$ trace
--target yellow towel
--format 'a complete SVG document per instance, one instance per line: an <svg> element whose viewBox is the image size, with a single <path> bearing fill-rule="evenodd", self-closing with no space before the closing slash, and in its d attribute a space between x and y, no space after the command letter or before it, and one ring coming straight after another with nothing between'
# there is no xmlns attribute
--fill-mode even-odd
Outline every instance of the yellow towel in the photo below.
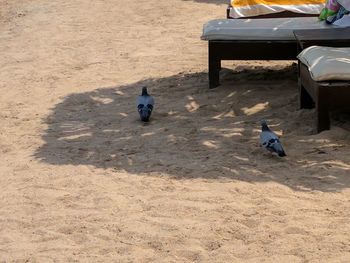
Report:
<svg viewBox="0 0 350 263"><path fill-rule="evenodd" d="M286 11L290 11L295 13L310 14L319 14L324 6L325 4L325 0L231 0L232 9L230 15L235 18L255 16L281 12Z"/></svg>

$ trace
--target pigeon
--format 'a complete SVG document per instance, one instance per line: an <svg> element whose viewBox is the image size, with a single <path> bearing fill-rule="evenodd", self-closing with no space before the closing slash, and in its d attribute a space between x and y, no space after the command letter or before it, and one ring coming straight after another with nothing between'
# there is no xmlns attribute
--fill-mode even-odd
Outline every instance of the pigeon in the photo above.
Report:
<svg viewBox="0 0 350 263"><path fill-rule="evenodd" d="M140 117L141 121L146 122L148 122L150 118L151 114L153 110L154 104L154 98L150 95L148 94L147 87L143 87L142 90L142 94L138 96L137 101L137 107Z"/></svg>
<svg viewBox="0 0 350 263"><path fill-rule="evenodd" d="M260 141L261 145L267 149L268 151L277 153L279 155L278 156L282 157L286 156L286 155L281 144L277 135L272 131L270 129L267 124L265 120L263 120L261 121L262 131L260 135Z"/></svg>

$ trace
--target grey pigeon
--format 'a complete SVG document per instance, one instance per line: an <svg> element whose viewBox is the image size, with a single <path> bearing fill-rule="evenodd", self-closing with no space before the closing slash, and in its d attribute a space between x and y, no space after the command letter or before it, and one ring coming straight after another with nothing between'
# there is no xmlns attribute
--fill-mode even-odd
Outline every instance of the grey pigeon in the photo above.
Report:
<svg viewBox="0 0 350 263"><path fill-rule="evenodd" d="M141 121L148 122L150 118L151 114L153 110L154 104L154 98L150 95L148 94L147 87L143 87L142 90L142 94L138 96L137 101L137 107L141 120Z"/></svg>
<svg viewBox="0 0 350 263"><path fill-rule="evenodd" d="M286 155L281 144L277 135L272 131L270 129L267 124L265 120L263 120L261 121L262 131L260 135L260 141L261 145L267 149L268 151L277 153L280 157L282 157L286 156Z"/></svg>

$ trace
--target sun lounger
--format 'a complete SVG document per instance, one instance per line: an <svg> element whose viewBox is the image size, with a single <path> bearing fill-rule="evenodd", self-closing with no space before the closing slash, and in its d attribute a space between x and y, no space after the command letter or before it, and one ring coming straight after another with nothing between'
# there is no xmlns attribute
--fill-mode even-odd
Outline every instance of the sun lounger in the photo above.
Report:
<svg viewBox="0 0 350 263"><path fill-rule="evenodd" d="M330 27L330 26L320 22L314 17L294 17L290 18L236 19L220 19L210 21L203 26L203 33L201 39L208 41L209 86L211 89L219 85L219 75L222 60L295 60L297 55L297 46L293 31L300 29L317 29Z"/></svg>
<svg viewBox="0 0 350 263"><path fill-rule="evenodd" d="M350 108L350 48L339 48L312 46L302 51L298 57L300 66L299 71L299 83L300 105L301 108L311 108L316 107L316 124L317 132L330 129L330 122L329 111L336 109Z"/></svg>

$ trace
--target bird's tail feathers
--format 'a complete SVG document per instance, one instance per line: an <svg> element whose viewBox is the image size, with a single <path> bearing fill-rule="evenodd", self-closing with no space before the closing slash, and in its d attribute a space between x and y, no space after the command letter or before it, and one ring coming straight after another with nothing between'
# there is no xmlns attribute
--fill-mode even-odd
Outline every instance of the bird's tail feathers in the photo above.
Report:
<svg viewBox="0 0 350 263"><path fill-rule="evenodd" d="M148 96L149 95L147 89L147 87L145 86L143 87L142 88L142 94L140 95L144 96Z"/></svg>

